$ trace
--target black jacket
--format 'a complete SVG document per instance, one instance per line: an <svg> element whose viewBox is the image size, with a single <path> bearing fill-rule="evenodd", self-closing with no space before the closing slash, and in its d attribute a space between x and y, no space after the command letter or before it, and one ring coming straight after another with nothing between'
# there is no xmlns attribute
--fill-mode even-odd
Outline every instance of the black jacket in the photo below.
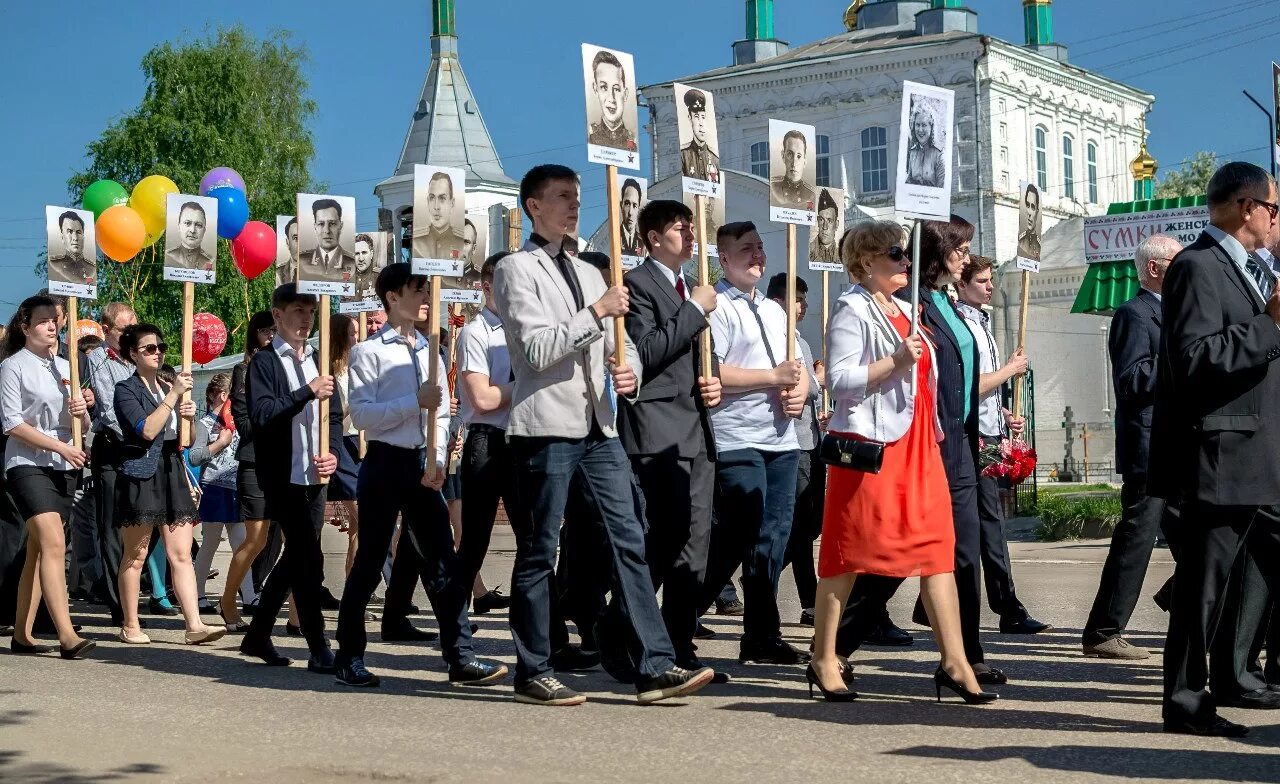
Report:
<svg viewBox="0 0 1280 784"><path fill-rule="evenodd" d="M1152 430L1149 484L1154 495L1180 500L1191 498L1217 505L1264 505L1280 503L1280 473L1274 466L1280 451L1280 370L1274 362L1280 358L1280 329L1264 309L1264 303L1224 249L1206 233L1175 257L1162 287L1163 325Z"/></svg>
<svg viewBox="0 0 1280 784"><path fill-rule="evenodd" d="M124 434L120 455L120 469L125 475L137 479L148 479L155 475L165 439L159 437L149 440L143 438L140 432L140 425L158 408L158 404L136 372L125 380L118 382L115 388L113 403L117 419ZM160 387L162 394L167 393L169 387L161 382Z"/></svg>
<svg viewBox="0 0 1280 784"><path fill-rule="evenodd" d="M272 347L268 346L256 353L249 364L247 380L248 413L254 436L255 467L259 483L264 486L277 486L290 484L291 478L293 436L292 432L293 419L315 396L306 384L295 391L290 388L289 380L281 360ZM329 399L329 452L337 457L342 441L343 408L338 395Z"/></svg>
<svg viewBox="0 0 1280 784"><path fill-rule="evenodd" d="M1124 476L1143 476L1147 474L1152 411L1155 398L1161 329L1161 303L1155 294L1142 288L1136 296L1116 309L1111 322L1108 344L1116 402L1115 416L1116 438L1115 442L1117 472Z"/></svg>
<svg viewBox="0 0 1280 784"><path fill-rule="evenodd" d="M939 417L944 437L939 446L948 477L971 477L975 475L976 457L978 440L980 359L976 342L971 343L970 358L973 370L969 393L970 405L967 418L964 411L965 397L964 374L959 342L939 309L927 291L922 289L920 299L923 309L921 320L923 331L935 347L934 357L937 364L937 401ZM948 305L963 325L963 317L949 300ZM971 466L962 466L965 460L970 461Z"/></svg>
<svg viewBox="0 0 1280 784"><path fill-rule="evenodd" d="M697 381L701 356L699 335L709 324L693 301L681 302L675 289L653 265L659 263L650 259L626 274L623 280L630 293L630 309L625 319L627 332L635 346L643 368L643 383L634 402L620 398L617 419L619 436L628 455L666 455L693 459L702 448L712 457L716 454L709 414L703 403Z"/></svg>
<svg viewBox="0 0 1280 784"><path fill-rule="evenodd" d="M233 367L229 397L233 421L240 437L235 458L240 462L253 463L255 458L252 424L249 417L247 383L248 363L242 362Z"/></svg>

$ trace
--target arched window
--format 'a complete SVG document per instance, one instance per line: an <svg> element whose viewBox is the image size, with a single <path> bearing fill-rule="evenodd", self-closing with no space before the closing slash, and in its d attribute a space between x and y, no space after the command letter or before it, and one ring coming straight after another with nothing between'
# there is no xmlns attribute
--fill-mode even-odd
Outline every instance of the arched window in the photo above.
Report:
<svg viewBox="0 0 1280 784"><path fill-rule="evenodd" d="M887 132L885 127L870 127L861 131L861 150L862 188L863 194L888 191Z"/></svg>
<svg viewBox="0 0 1280 784"><path fill-rule="evenodd" d="M1074 142L1073 137L1065 133L1062 139L1063 172L1063 195L1067 198L1074 198Z"/></svg>
<svg viewBox="0 0 1280 784"><path fill-rule="evenodd" d="M820 187L830 187L831 181L830 137L825 135L816 135L816 142L815 158L816 166L816 184Z"/></svg>
<svg viewBox="0 0 1280 784"><path fill-rule="evenodd" d="M1094 204L1099 203L1098 182L1098 149L1096 143L1088 142L1086 150L1087 177L1088 185L1088 203Z"/></svg>
<svg viewBox="0 0 1280 784"><path fill-rule="evenodd" d="M751 145L750 151L751 169L752 174L763 178L768 179L769 175L769 154L767 142L758 142Z"/></svg>
<svg viewBox="0 0 1280 784"><path fill-rule="evenodd" d="M1041 126L1037 126L1034 133L1036 178L1037 184L1041 191L1047 190L1048 186L1047 155L1047 129Z"/></svg>

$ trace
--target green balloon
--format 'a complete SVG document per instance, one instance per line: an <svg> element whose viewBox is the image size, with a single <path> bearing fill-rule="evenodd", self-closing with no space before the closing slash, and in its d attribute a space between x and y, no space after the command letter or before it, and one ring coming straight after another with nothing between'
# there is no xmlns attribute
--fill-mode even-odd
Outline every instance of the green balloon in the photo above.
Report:
<svg viewBox="0 0 1280 784"><path fill-rule="evenodd" d="M124 205L128 203L129 195L125 188L113 180L103 179L95 182L88 186L84 192L82 200L83 209L90 211L94 214L95 220L108 208L118 205Z"/></svg>

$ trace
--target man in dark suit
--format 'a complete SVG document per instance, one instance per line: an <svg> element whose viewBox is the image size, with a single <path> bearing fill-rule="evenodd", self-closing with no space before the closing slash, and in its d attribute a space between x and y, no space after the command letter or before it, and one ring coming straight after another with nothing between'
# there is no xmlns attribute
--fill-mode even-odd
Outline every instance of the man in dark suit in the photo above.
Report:
<svg viewBox="0 0 1280 784"><path fill-rule="evenodd" d="M708 327L706 316L716 308L716 294L713 286L689 286L680 266L691 257L693 244L692 211L679 201L657 200L645 206L639 216L640 233L651 255L623 278L631 298L625 324L642 364L644 381L634 401L619 398L618 433L645 496L647 522L646 555L655 589L664 586L662 612L678 667L700 669L693 641L698 615L697 598L706 571L715 478L715 446L708 411L720 402L720 382L716 377L702 378L698 372L701 359L699 334Z"/></svg>
<svg viewBox="0 0 1280 784"><path fill-rule="evenodd" d="M1274 228L1278 210L1275 182L1264 170L1252 164L1232 162L1217 170L1206 188L1211 221L1199 238L1176 258L1163 286L1163 328L1151 441L1152 492L1181 503L1180 545L1164 659L1164 731L1235 738L1246 735L1249 729L1216 715L1215 699L1206 692L1206 647L1220 614L1218 604L1234 562L1242 551L1254 558L1273 587L1280 556L1280 474L1273 465L1280 448L1280 370L1273 365L1280 356L1280 292L1276 275L1254 254Z"/></svg>
<svg viewBox="0 0 1280 784"><path fill-rule="evenodd" d="M1157 366L1161 329L1161 288L1170 263L1182 248L1180 242L1166 235L1155 235L1141 242L1134 257L1141 288L1135 297L1117 308L1111 323L1108 346L1116 399L1116 464L1124 481L1121 492L1123 511L1121 522L1116 526L1093 606L1083 632L1084 655L1106 659L1137 660L1149 658L1149 652L1127 642L1122 635L1136 605L1155 541L1166 513L1166 500L1147 493L1148 459L1152 409L1156 391Z"/></svg>

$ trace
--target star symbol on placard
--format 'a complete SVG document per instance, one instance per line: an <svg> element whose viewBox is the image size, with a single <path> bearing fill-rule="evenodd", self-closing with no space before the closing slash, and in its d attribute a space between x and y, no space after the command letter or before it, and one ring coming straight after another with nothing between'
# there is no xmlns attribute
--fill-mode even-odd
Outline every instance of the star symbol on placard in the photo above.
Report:
<svg viewBox="0 0 1280 784"><path fill-rule="evenodd" d="M212 281L213 279L213 272L211 271L206 271L206 281Z"/></svg>
<svg viewBox="0 0 1280 784"><path fill-rule="evenodd" d="M637 157L633 154L628 154L627 159L628 163L634 163L636 158Z"/></svg>
<svg viewBox="0 0 1280 784"><path fill-rule="evenodd" d="M713 184L711 188L712 195L713 197L718 195L718 190L719 192L718 186Z"/></svg>
<svg viewBox="0 0 1280 784"><path fill-rule="evenodd" d="M456 273L460 271L460 264L456 261L451 264L451 271Z"/></svg>

